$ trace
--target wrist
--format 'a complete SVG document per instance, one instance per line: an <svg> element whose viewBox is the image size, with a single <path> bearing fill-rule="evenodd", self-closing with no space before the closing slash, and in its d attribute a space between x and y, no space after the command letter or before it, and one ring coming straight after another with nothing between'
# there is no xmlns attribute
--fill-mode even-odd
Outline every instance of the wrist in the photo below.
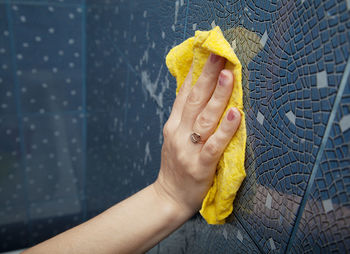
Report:
<svg viewBox="0 0 350 254"><path fill-rule="evenodd" d="M163 212L169 216L169 221L173 222L173 223L181 225L182 224L187 220L192 217L195 212L197 212L189 208L178 200L165 189L161 183L157 180L150 186L153 190L156 197L157 198Z"/></svg>

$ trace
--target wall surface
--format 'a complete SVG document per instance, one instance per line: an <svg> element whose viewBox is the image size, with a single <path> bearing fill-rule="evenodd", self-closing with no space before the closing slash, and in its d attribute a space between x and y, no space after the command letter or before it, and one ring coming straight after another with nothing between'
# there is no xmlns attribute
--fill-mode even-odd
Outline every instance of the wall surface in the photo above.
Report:
<svg viewBox="0 0 350 254"><path fill-rule="evenodd" d="M350 0L268 0L227 1L211 0L124 0L70 0L0 1L0 251L23 248L48 238L97 214L155 180L159 168L163 125L169 115L174 97L176 82L166 69L165 56L171 48L194 34L195 30L207 30L219 25L238 56L243 67L244 102L247 121L248 141L246 152L246 166L247 176L234 203L234 212L225 226L210 226L197 214L177 231L152 249L149 253L256 253L347 252L350 245Z"/></svg>
<svg viewBox="0 0 350 254"><path fill-rule="evenodd" d="M43 1L0 1L0 203L0 251L23 248L44 240L81 222L86 218L85 197L85 157L86 108L85 91L85 8L80 0L70 1Z"/></svg>

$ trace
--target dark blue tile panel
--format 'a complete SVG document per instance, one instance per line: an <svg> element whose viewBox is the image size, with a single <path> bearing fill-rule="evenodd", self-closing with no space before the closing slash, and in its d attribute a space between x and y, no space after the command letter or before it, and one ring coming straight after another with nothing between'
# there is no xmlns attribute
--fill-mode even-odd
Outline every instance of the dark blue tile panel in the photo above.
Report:
<svg viewBox="0 0 350 254"><path fill-rule="evenodd" d="M152 100L157 106L157 114L163 123L167 120L175 97L175 92L176 86L175 79L168 73L165 63L165 58L170 49L184 40L184 31L188 2L183 0L176 1L135 1L131 4L130 39L130 43L129 47L133 49L129 53L128 61L131 67L131 74L137 76L140 82L138 87L132 88L134 91L142 90L145 95L144 100Z"/></svg>
<svg viewBox="0 0 350 254"><path fill-rule="evenodd" d="M84 187L83 150L82 134L83 114L57 114L55 115L38 115L23 118L23 131L24 141L23 141L25 153L24 160L24 166L27 189L28 206L27 208L30 226L30 236L31 244L36 244L68 229L82 222L84 211Z"/></svg>
<svg viewBox="0 0 350 254"><path fill-rule="evenodd" d="M129 48L133 49L129 53L130 61L133 68L140 73L144 67L158 69L160 66L165 64L165 56L172 47L182 42L187 6L186 1L160 1L153 0L151 1L133 1L130 6L131 10L130 25L130 43Z"/></svg>
<svg viewBox="0 0 350 254"><path fill-rule="evenodd" d="M127 50L129 39L129 23L130 15L129 4L117 6L92 5L87 8L87 81L86 93L87 97L87 111L92 112L98 111L101 112L115 112L121 110L126 97L127 89L128 58L126 48Z"/></svg>
<svg viewBox="0 0 350 254"><path fill-rule="evenodd" d="M59 6L70 5L76 5L81 4L85 1L83 0L35 0L36 4L45 5L50 5L54 6L61 5ZM9 0L10 3L14 3L19 4L17 3L26 4L33 4L33 1L29 0Z"/></svg>
<svg viewBox="0 0 350 254"><path fill-rule="evenodd" d="M167 79L167 73L160 69L156 76L149 70L143 70L144 74L142 77L134 75L130 75L130 89L127 106L128 110L125 124L124 141L128 150L128 154L125 167L132 168L135 173L139 175L139 178L134 180L136 184L137 188L146 186L155 180L160 168L160 163L161 147L163 140L162 132L165 119L165 110L159 105L159 101L161 101L163 89L161 87L166 85ZM155 89L148 90L150 85ZM160 88L159 90L155 88Z"/></svg>
<svg viewBox="0 0 350 254"><path fill-rule="evenodd" d="M30 234L28 228L28 218L26 208L24 205L16 207L8 207L4 210L1 206L0 215L0 238L1 240L0 245L0 249L2 252L25 248L30 245Z"/></svg>
<svg viewBox="0 0 350 254"><path fill-rule="evenodd" d="M125 126L124 123L124 112L120 110L115 112L97 113L90 113L87 119L87 126L88 130L87 137L87 159L86 182L87 209L88 217L95 215L125 198L130 194L128 188L131 183L125 179L128 169L124 168L125 155L122 154L125 152L125 142L122 141Z"/></svg>
<svg viewBox="0 0 350 254"><path fill-rule="evenodd" d="M35 245L69 229L83 222L83 207L82 203L78 200L76 195L73 195L69 197L60 198L52 200L42 200L39 202L34 202L30 203L29 210L31 227L30 225L30 235L31 245Z"/></svg>
<svg viewBox="0 0 350 254"><path fill-rule="evenodd" d="M11 36L9 28L8 19L6 8L6 5L0 3L0 114L16 114L15 91L15 86L13 76L13 71L11 49Z"/></svg>
<svg viewBox="0 0 350 254"><path fill-rule="evenodd" d="M156 114L157 108L152 100L144 101L146 95L140 90L133 92L135 87L140 87L141 81L136 77L130 76L130 96L124 103L122 107L118 108L113 112L98 112L89 114L88 120L87 151L87 163L86 188L88 201L87 206L89 216L93 216L96 212L101 211L111 206L129 196L154 181L159 170L160 162L161 131L160 126L162 124L160 116Z"/></svg>
<svg viewBox="0 0 350 254"><path fill-rule="evenodd" d="M27 5L13 4L11 8L13 20L15 55L17 68L16 73L20 87L21 109L24 114L29 113L36 113L57 112L82 110L82 65L81 61L82 53L82 7L69 7L42 5Z"/></svg>
<svg viewBox="0 0 350 254"><path fill-rule="evenodd" d="M0 250L2 251L11 250L17 248L23 248L29 243L28 218L26 203L26 185L24 180L23 169L21 165L21 160L22 156L20 146L21 141L20 137L17 117L13 116L0 116L0 123L0 190Z"/></svg>
<svg viewBox="0 0 350 254"><path fill-rule="evenodd" d="M1 142L0 147L0 159L1 171L0 182L1 180L0 189L0 207L5 210L9 207L25 205L25 191L24 178L22 169L21 164L21 160L22 156L20 148L20 143L21 141L19 133L19 126L17 117L8 116L6 117L0 117L0 138Z"/></svg>
<svg viewBox="0 0 350 254"><path fill-rule="evenodd" d="M124 2L117 5L112 4L104 5L94 3L87 8L87 25L88 31L87 38L88 52L87 81L87 108L89 112L88 122L87 151L87 183L88 213L89 217L119 201L154 181L158 173L160 162L160 152L162 141L162 127L169 114L169 109L173 102L175 89L174 79L170 77L165 66L165 56L170 46L180 42L183 36L183 19L186 8L184 1L168 1L160 3L139 1L139 2ZM173 28L168 24L173 23L177 20Z"/></svg>
<svg viewBox="0 0 350 254"><path fill-rule="evenodd" d="M24 117L23 121L24 125L23 129L25 152L25 173L28 186L28 198L30 202L47 202L67 197L74 198L79 202L83 194L83 173L82 163L83 157L82 114L74 114L58 115L51 115Z"/></svg>

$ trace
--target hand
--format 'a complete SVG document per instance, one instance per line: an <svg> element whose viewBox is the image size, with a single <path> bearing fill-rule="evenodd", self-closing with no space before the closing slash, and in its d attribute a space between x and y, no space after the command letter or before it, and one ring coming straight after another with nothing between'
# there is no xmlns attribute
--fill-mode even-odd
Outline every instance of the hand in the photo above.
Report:
<svg viewBox="0 0 350 254"><path fill-rule="evenodd" d="M211 53L203 69L202 73L198 79L195 86L191 89L192 71L192 67L182 86L174 103L171 114L163 129L164 139L161 157L161 166L159 174L154 186L159 195L173 203L183 212L190 216L200 209L202 201L207 193L212 183L215 173L217 164L225 148L237 130L241 120L240 112L236 108L232 108L228 110L219 128L216 130L219 121L225 109L232 92L233 82L233 75L231 71L223 69L225 64L225 59ZM195 144L191 141L190 137L193 132L200 134L201 138L201 142Z"/></svg>
<svg viewBox="0 0 350 254"><path fill-rule="evenodd" d="M240 123L241 117L238 109L229 109L218 129L215 130L232 92L233 78L231 71L223 70L225 59L211 54L195 86L191 89L192 70L190 71L175 100L172 112L164 128L164 140L160 173L156 182L125 200L119 203L92 219L78 226L27 250L26 253L143 253L163 239L181 225L200 208L202 201L211 185L220 156L236 131ZM193 144L189 137L193 132L200 133L203 142Z"/></svg>

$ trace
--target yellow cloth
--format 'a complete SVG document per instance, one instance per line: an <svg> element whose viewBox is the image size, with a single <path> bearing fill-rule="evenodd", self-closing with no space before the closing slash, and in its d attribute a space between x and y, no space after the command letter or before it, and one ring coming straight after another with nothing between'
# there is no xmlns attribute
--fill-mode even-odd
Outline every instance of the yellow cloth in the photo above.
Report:
<svg viewBox="0 0 350 254"><path fill-rule="evenodd" d="M231 213L233 209L233 201L240 186L246 175L244 168L246 137L245 115L243 111L242 72L242 67L238 59L230 45L225 39L218 25L212 31L196 31L194 37L188 39L179 45L170 50L166 58L166 63L170 72L177 79L177 93L183 83L193 61L194 61L192 82L192 86L195 84L211 52L221 56L227 59L225 69L232 70L234 77L233 91L225 112L222 116L222 118L226 115L226 111L231 107L237 107L240 111L242 115L242 120L239 129L226 148L217 166L216 174L212 185L203 201L200 213L209 224L224 224L226 219Z"/></svg>

